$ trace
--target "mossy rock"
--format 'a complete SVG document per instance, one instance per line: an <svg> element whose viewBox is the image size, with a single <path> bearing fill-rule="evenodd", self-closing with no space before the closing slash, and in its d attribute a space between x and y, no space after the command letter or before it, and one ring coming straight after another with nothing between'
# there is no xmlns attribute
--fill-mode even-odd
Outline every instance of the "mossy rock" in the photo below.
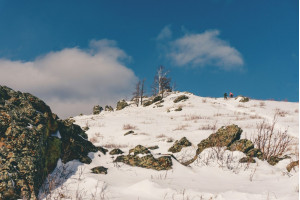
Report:
<svg viewBox="0 0 300 200"><path fill-rule="evenodd" d="M240 163L256 163L256 162L253 158L253 157L246 156L248 157L244 157L239 160Z"/></svg>
<svg viewBox="0 0 300 200"><path fill-rule="evenodd" d="M263 160L263 154L260 149L254 148L252 149L250 149L247 153L246 155L250 157L256 157L261 160Z"/></svg>
<svg viewBox="0 0 300 200"><path fill-rule="evenodd" d="M114 155L123 154L124 152L118 148L116 149L114 149L109 152L110 155Z"/></svg>
<svg viewBox="0 0 300 200"><path fill-rule="evenodd" d="M185 95L181 95L177 97L173 102L176 103L180 102L180 101L189 99L189 97Z"/></svg>
<svg viewBox="0 0 300 200"><path fill-rule="evenodd" d="M250 140L246 139L242 139L238 140L232 143L227 149L227 150L234 151L240 151L244 153L246 153L250 150L254 148L254 144Z"/></svg>
<svg viewBox="0 0 300 200"><path fill-rule="evenodd" d="M241 133L242 133L242 129L238 127L239 126L233 124L225 127L224 126L217 130L217 132L212 134L206 139L202 140L198 145L198 149L196 150L196 154L194 158L182 164L187 165L188 165L195 161L198 157L198 156L204 149L214 147L228 147L234 142L240 139Z"/></svg>
<svg viewBox="0 0 300 200"><path fill-rule="evenodd" d="M291 157L287 156L281 157L275 156L271 156L271 157L267 159L267 161L270 165L274 166L275 165L280 161Z"/></svg>
<svg viewBox="0 0 300 200"><path fill-rule="evenodd" d="M172 160L170 156L163 156L156 159L152 154L147 155L142 157L140 157L136 155L131 155L123 156L125 155L119 156L117 157L114 162L122 162L128 165L133 166L145 168L150 169L159 170L157 171L163 170L167 170L172 169Z"/></svg>
<svg viewBox="0 0 300 200"><path fill-rule="evenodd" d="M297 166L299 166L299 159L298 161L294 161L289 164L288 164L286 168L289 173L293 168L295 168Z"/></svg>
<svg viewBox="0 0 300 200"><path fill-rule="evenodd" d="M143 154L147 154L151 152L145 147L141 145L138 145L134 148L129 150L129 154L134 153L134 155Z"/></svg>
<svg viewBox="0 0 300 200"><path fill-rule="evenodd" d="M99 167L95 167L91 169L92 173L99 174L107 174L107 170L109 169L102 166L97 166Z"/></svg>
<svg viewBox="0 0 300 200"><path fill-rule="evenodd" d="M192 144L189 140L188 141L186 137L181 138L178 142L178 140L176 140L174 145L168 149L169 152L176 153L181 151L183 147L187 147L192 145Z"/></svg>
<svg viewBox="0 0 300 200"><path fill-rule="evenodd" d="M123 135L125 136L131 134L135 133L133 132L135 131L131 130L127 132Z"/></svg>
<svg viewBox="0 0 300 200"><path fill-rule="evenodd" d="M46 165L48 171L49 169L50 173L56 166L57 162L61 155L61 147L62 143L60 139L56 137L50 136L47 140L48 148L47 146L46 157Z"/></svg>
<svg viewBox="0 0 300 200"><path fill-rule="evenodd" d="M117 102L117 105L116 110L121 110L128 106L129 106L127 102L124 100L120 100L122 101Z"/></svg>

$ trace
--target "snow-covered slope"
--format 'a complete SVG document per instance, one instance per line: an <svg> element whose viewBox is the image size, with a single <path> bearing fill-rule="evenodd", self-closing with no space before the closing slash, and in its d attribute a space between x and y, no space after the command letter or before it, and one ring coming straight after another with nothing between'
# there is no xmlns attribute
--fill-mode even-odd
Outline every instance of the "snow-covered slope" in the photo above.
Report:
<svg viewBox="0 0 300 200"><path fill-rule="evenodd" d="M52 197L59 195L64 198L81 199L116 199L129 200L136 199L145 200L178 199L186 200L197 199L236 200L271 199L298 199L299 181L298 169L288 172L285 167L292 161L298 160L299 115L298 110L299 103L253 100L243 103L234 98L226 100L222 98L207 98L196 96L192 94L175 92L164 98L164 102L158 105L153 104L147 107L131 105L119 111L111 112L104 111L98 115L86 115L74 117L75 122L82 127L90 127L87 131L90 140L97 146L106 147L109 151L118 147L128 155L129 150L139 144L147 147L156 145L160 148L151 151L154 156L169 154L168 149L178 140L185 136L193 145L185 148L181 152L173 154L180 161L186 161L194 156L199 142L221 127L232 124L238 125L243 131L241 138L253 139L257 134L257 124L264 120L271 124L276 112L278 117L275 128L279 131L288 130L288 134L294 138L293 144L289 148L290 159L284 159L274 166L269 165L266 161L256 159L256 163L246 164L239 163L239 159L246 155L237 151L232 152L224 149L206 149L201 153L196 161L189 166L184 166L174 159L172 169L167 171L158 171L130 166L120 163L113 163L115 156L98 152L89 154L93 161L89 166L73 160L65 165L59 164L54 174L62 174L67 179L63 178L52 194ZM109 169L107 174L93 174L90 169L98 166L103 166ZM174 103L174 99L183 94L190 98L185 101ZM130 130L134 130L134 134L123 135ZM178 107L182 107L182 111L175 111ZM71 170L71 174L66 173Z"/></svg>

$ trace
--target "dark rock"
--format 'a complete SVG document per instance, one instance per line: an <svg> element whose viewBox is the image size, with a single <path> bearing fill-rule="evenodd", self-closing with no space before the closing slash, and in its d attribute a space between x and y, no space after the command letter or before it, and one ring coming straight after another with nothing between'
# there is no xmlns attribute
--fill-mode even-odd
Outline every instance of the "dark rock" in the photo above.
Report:
<svg viewBox="0 0 300 200"><path fill-rule="evenodd" d="M198 145L198 149L197 149L195 157L189 161L188 161L182 164L187 165L188 165L195 161L200 153L205 149L207 148L216 147L228 147L235 141L240 139L240 136L243 130L236 125L230 125L225 127L224 126L219 129L218 130L216 133L211 134L208 138L201 141Z"/></svg>
<svg viewBox="0 0 300 200"><path fill-rule="evenodd" d="M100 146L96 146L97 150L98 148L98 151L102 152L105 156L106 152L108 152L108 150Z"/></svg>
<svg viewBox="0 0 300 200"><path fill-rule="evenodd" d="M232 143L227 149L227 150L234 151L240 151L244 153L246 153L250 150L254 148L254 144L250 140L246 139L242 139L238 140Z"/></svg>
<svg viewBox="0 0 300 200"><path fill-rule="evenodd" d="M239 160L240 163L256 163L256 162L253 158L253 157L246 156L248 157L244 157Z"/></svg>
<svg viewBox="0 0 300 200"><path fill-rule="evenodd" d="M123 154L124 152L122 150L118 149L114 149L109 152L110 155L114 155Z"/></svg>
<svg viewBox="0 0 300 200"><path fill-rule="evenodd" d="M168 149L169 152L176 153L181 151L183 147L187 147L192 145L193 144L189 141L188 141L186 137L181 138L178 142L178 140L176 140L174 145Z"/></svg>
<svg viewBox="0 0 300 200"><path fill-rule="evenodd" d="M155 99L152 100L152 103L155 103L162 100L162 97L161 96L157 96L153 98Z"/></svg>
<svg viewBox="0 0 300 200"><path fill-rule="evenodd" d="M134 153L134 155L143 154L147 154L151 152L145 147L141 145L138 145L134 148L129 150L129 154L132 153Z"/></svg>
<svg viewBox="0 0 300 200"><path fill-rule="evenodd" d="M95 115L100 114L103 110L103 108L101 106L97 105L96 104L93 108L93 115Z"/></svg>
<svg viewBox="0 0 300 200"><path fill-rule="evenodd" d="M269 164L274 166L275 165L280 161L291 157L287 156L281 157L275 156L271 156L271 157L267 159L267 161Z"/></svg>
<svg viewBox="0 0 300 200"><path fill-rule="evenodd" d="M289 164L288 164L286 168L289 173L293 168L295 168L297 166L299 166L299 159L298 161L294 161Z"/></svg>
<svg viewBox="0 0 300 200"><path fill-rule="evenodd" d="M37 199L39 189L47 176L56 166L58 159L62 158L63 162L74 159L84 160L88 163L87 153L95 148L91 143L86 140L87 136L81 128L69 121L65 123L59 119L44 102L36 97L28 93L17 92L5 86L0 86L0 199Z"/></svg>
<svg viewBox="0 0 300 200"><path fill-rule="evenodd" d="M107 169L109 169L102 166L97 166L99 167L95 167L91 169L92 171L92 173L99 174L107 174Z"/></svg>
<svg viewBox="0 0 300 200"><path fill-rule="evenodd" d="M185 95L181 95L177 97L173 102L176 103L180 102L180 101L189 99L189 97Z"/></svg>
<svg viewBox="0 0 300 200"><path fill-rule="evenodd" d="M125 136L131 134L135 133L133 132L135 131L131 130L127 132L123 135Z"/></svg>
<svg viewBox="0 0 300 200"><path fill-rule="evenodd" d="M143 105L144 107L148 106L152 104L152 101L145 101Z"/></svg>
<svg viewBox="0 0 300 200"><path fill-rule="evenodd" d="M128 106L128 103L124 100L120 100L122 101L117 102L117 105L116 110L121 110Z"/></svg>
<svg viewBox="0 0 300 200"><path fill-rule="evenodd" d="M113 107L111 106L106 105L105 107L105 111L114 111Z"/></svg>

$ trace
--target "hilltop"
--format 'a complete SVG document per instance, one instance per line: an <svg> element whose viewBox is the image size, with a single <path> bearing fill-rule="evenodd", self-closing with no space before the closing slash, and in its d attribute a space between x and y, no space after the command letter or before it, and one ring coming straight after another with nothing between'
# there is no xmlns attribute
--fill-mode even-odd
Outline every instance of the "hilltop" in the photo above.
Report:
<svg viewBox="0 0 300 200"><path fill-rule="evenodd" d="M82 199L179 199L250 199L298 199L299 189L298 180L299 174L297 166L288 171L286 167L293 161L298 161L299 116L298 103L256 100L243 101L243 97L225 99L219 98L200 97L186 92L172 92L167 94L165 98L153 101L153 97L144 100L148 106L136 106L133 101L122 102L129 106L112 111L102 111L98 114L77 116L70 119L80 126L85 130L89 140L96 146L103 146L103 152L88 153L92 161L89 165L73 160L64 165L60 162L52 175L54 178L58 174L65 174L64 178L59 179L51 196L61 195L65 198ZM262 124L266 128L274 122L275 115L274 134L287 132L286 136L291 140L283 155L275 161L260 160L258 155L243 163L239 161L247 155L240 151L231 151L219 146L199 151L199 143L215 133L234 125L241 129L239 141L250 140L254 142L258 135L258 126ZM171 146L183 140L180 152L173 153L169 151ZM196 156L196 151L200 152L195 161L187 165L182 165ZM187 97L177 102L173 100L183 95ZM62 173L61 169L71 172L70 174ZM149 167L148 162L156 167ZM144 160L139 159L146 155ZM93 174L92 169L98 174Z"/></svg>

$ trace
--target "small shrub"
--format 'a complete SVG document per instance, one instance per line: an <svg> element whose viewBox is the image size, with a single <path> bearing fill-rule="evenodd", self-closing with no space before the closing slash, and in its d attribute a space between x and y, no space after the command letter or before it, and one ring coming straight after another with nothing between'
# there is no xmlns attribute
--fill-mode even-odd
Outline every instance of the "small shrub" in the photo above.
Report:
<svg viewBox="0 0 300 200"><path fill-rule="evenodd" d="M127 148L128 146L129 145L121 144L108 143L104 145L103 146L103 147L108 148L114 148L112 149L121 148Z"/></svg>
<svg viewBox="0 0 300 200"><path fill-rule="evenodd" d="M197 130L216 130L216 123L212 125L206 124L208 125L204 125L198 128L200 129Z"/></svg>
<svg viewBox="0 0 300 200"><path fill-rule="evenodd" d="M202 99L202 103L206 103L207 101L207 99Z"/></svg>
<svg viewBox="0 0 300 200"><path fill-rule="evenodd" d="M166 135L162 134L158 135L157 134L156 138L163 138L168 137Z"/></svg>
<svg viewBox="0 0 300 200"><path fill-rule="evenodd" d="M172 131L182 130L186 130L187 126L188 127L190 126L187 124L183 124L185 125L180 125Z"/></svg>
<svg viewBox="0 0 300 200"><path fill-rule="evenodd" d="M297 109L296 108L294 112L296 113L299 113L299 110Z"/></svg>
<svg viewBox="0 0 300 200"><path fill-rule="evenodd" d="M283 155L287 150L292 140L292 138L287 134L287 130L283 131L275 131L275 126L277 122L277 114L275 114L273 120L272 124L268 124L264 121L257 125L257 130L258 134L256 138L253 139L255 146L259 149L260 149L263 154L263 158L264 160L268 160L272 157L278 157Z"/></svg>
<svg viewBox="0 0 300 200"><path fill-rule="evenodd" d="M123 130L136 130L137 129L136 126L135 126L128 124L124 124L123 126Z"/></svg>
<svg viewBox="0 0 300 200"><path fill-rule="evenodd" d="M98 143L99 141L97 137L92 137L92 139L91 137L89 141L93 143Z"/></svg>
<svg viewBox="0 0 300 200"><path fill-rule="evenodd" d="M281 117L285 117L288 113L287 111L284 111L277 108L275 111L276 114Z"/></svg>
<svg viewBox="0 0 300 200"><path fill-rule="evenodd" d="M261 102L260 101L259 106L262 107L266 106L265 102Z"/></svg>

